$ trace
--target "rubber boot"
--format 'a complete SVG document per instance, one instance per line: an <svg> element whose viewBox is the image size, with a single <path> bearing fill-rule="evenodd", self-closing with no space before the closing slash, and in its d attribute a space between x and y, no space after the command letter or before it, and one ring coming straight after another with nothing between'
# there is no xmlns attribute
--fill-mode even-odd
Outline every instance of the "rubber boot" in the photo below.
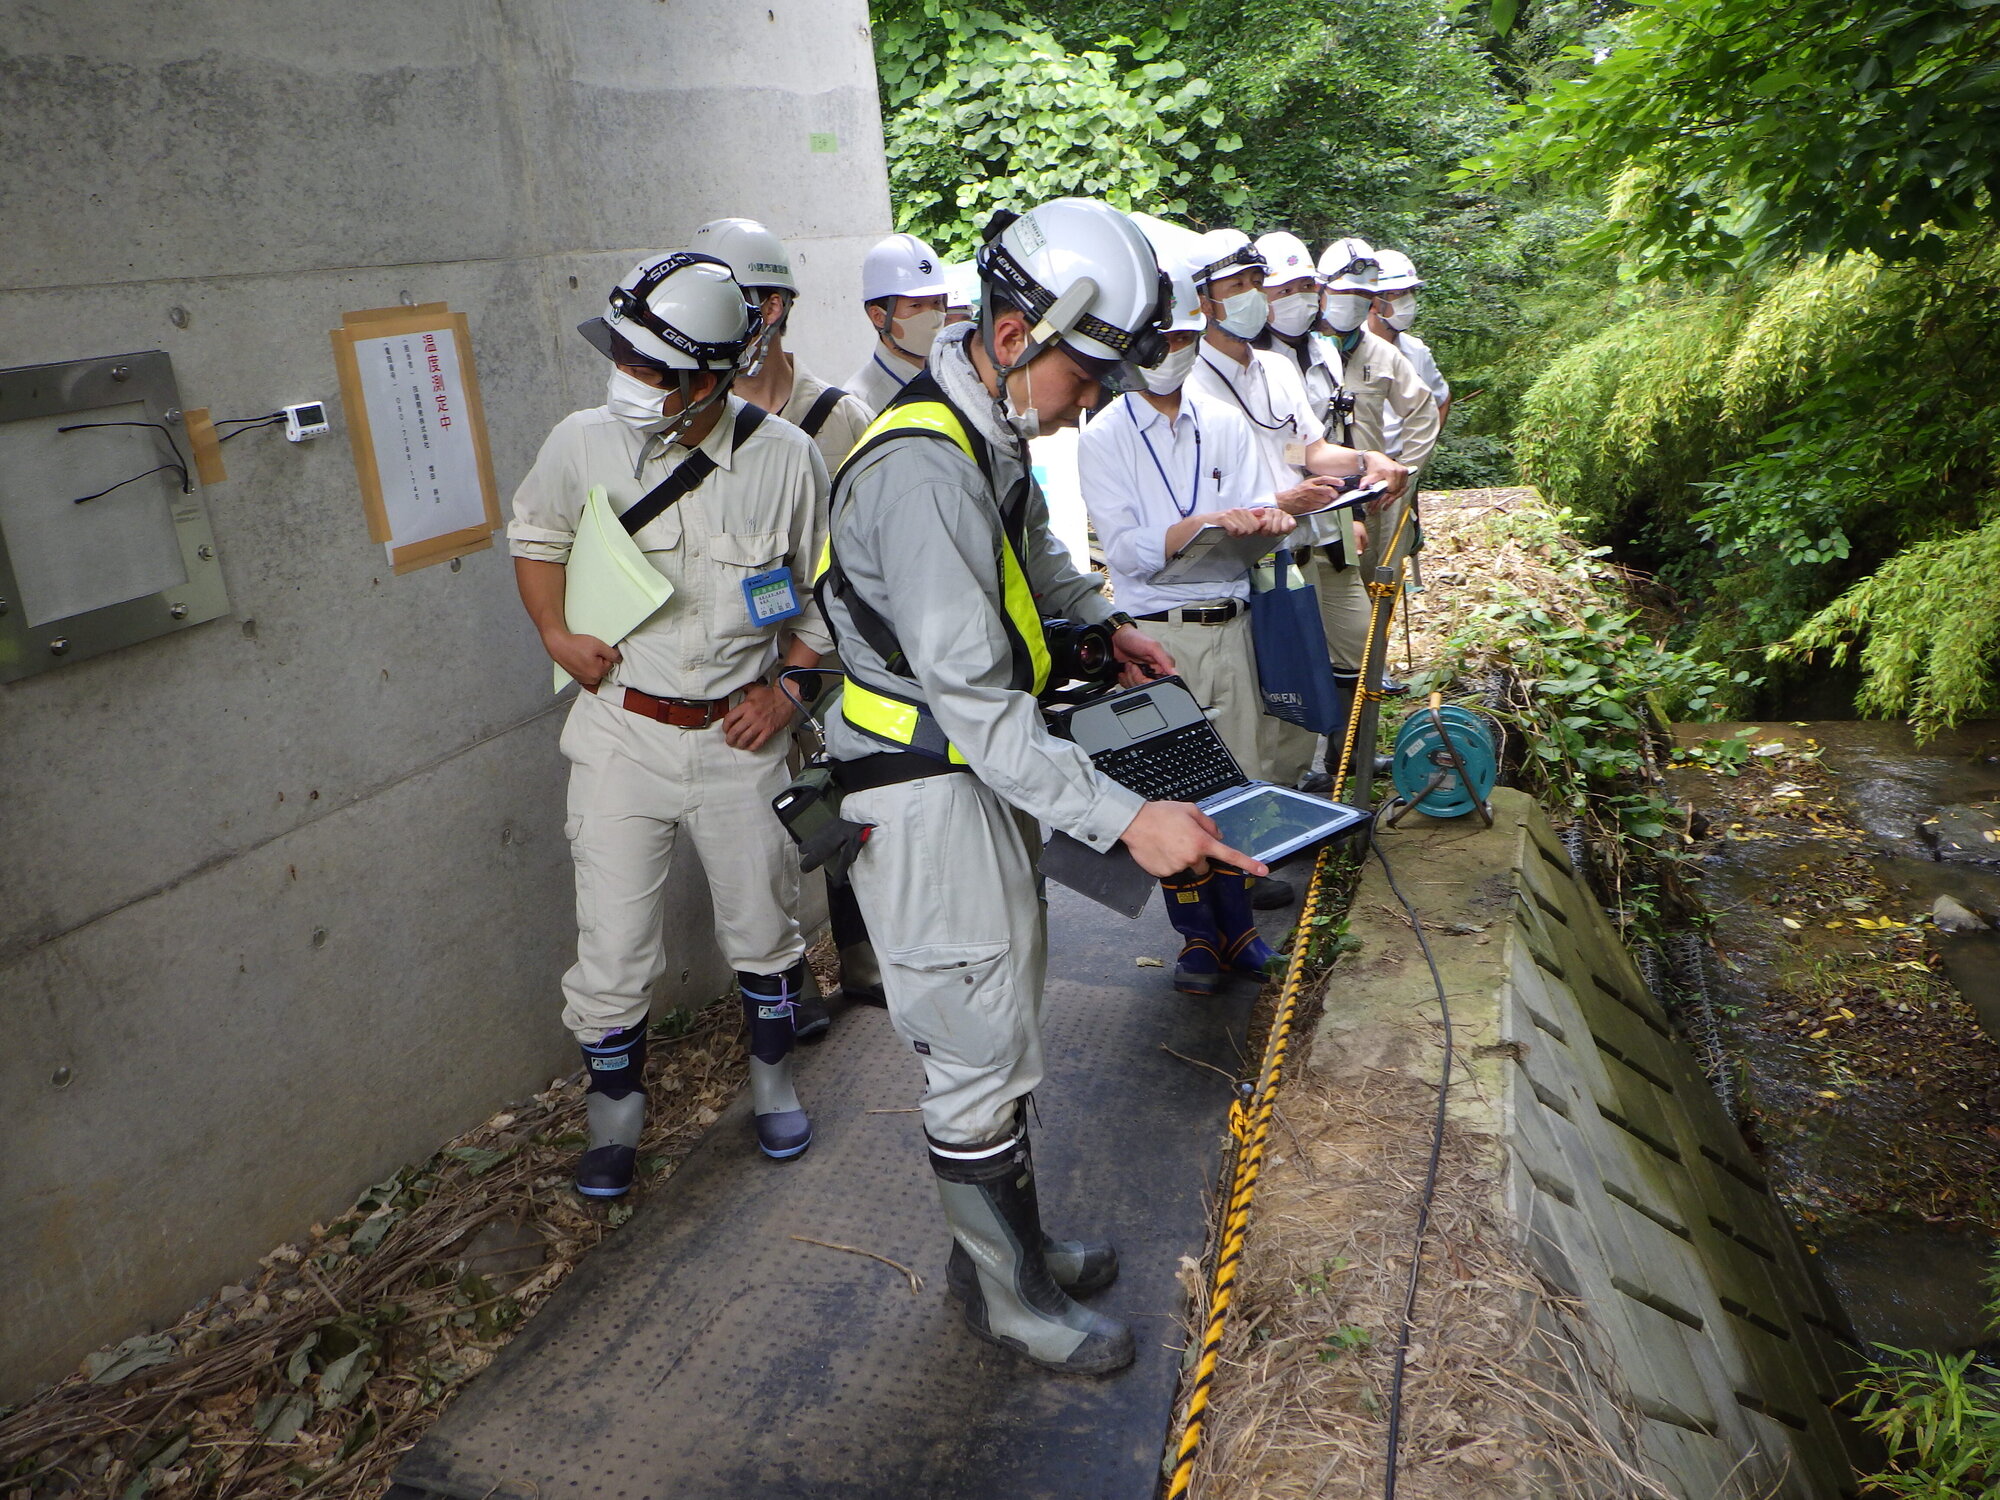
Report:
<svg viewBox="0 0 2000 1500"><path fill-rule="evenodd" d="M1283 972L1287 961L1286 956L1272 951L1258 933L1248 887L1252 878L1234 870L1217 867L1211 870L1210 882L1211 896L1223 959L1231 970L1263 980Z"/></svg>
<svg viewBox="0 0 2000 1500"><path fill-rule="evenodd" d="M573 1182L578 1193L594 1198L615 1198L628 1192L635 1176L636 1152L643 1129L647 1097L643 1080L646 1052L647 1022L643 1019L635 1026L608 1031L596 1043L580 1043L588 1078L586 1096L588 1144Z"/></svg>
<svg viewBox="0 0 2000 1500"><path fill-rule="evenodd" d="M1041 1367L1062 1373L1103 1375L1129 1366L1136 1352L1132 1333L1124 1323L1077 1304L1054 1280L1044 1252L1032 1161L1025 1132L1018 1131L984 1149L931 1143L931 1161L947 1223L973 1272L962 1293L965 1322L976 1336L1015 1351Z"/></svg>
<svg viewBox="0 0 2000 1500"><path fill-rule="evenodd" d="M1337 800L1344 790L1335 783L1349 723L1357 707L1360 679L1360 672L1334 667L1333 672L1337 693L1335 729L1327 736L1325 754L1319 770L1326 779L1326 795ZM1350 766L1350 777L1358 767L1359 757L1365 753L1372 755L1372 747L1356 746L1357 766Z"/></svg>
<svg viewBox="0 0 2000 1500"><path fill-rule="evenodd" d="M736 973L749 1033L749 1070L754 1124L760 1149L771 1159L786 1160L800 1156L811 1143L811 1125L793 1087L791 1057L795 1039L794 1011L805 980L803 961L777 976Z"/></svg>
<svg viewBox="0 0 2000 1500"><path fill-rule="evenodd" d="M816 993L815 986L808 982L804 991L794 1001L794 1036L799 1043L811 1045L823 1040L830 1028L831 1018L823 999Z"/></svg>
<svg viewBox="0 0 2000 1500"><path fill-rule="evenodd" d="M1054 1239L1044 1231L1041 1238L1043 1258L1055 1283L1073 1297L1087 1296L1110 1285L1117 1278L1119 1263L1115 1247L1107 1241ZM955 1238L947 1262L947 1289L963 1303L972 1293L976 1275L972 1259ZM1025 1122L1017 1115L1017 1132L1025 1134Z"/></svg>
<svg viewBox="0 0 2000 1500"><path fill-rule="evenodd" d="M1252 877L1251 900L1255 910L1277 910L1289 907L1298 899L1295 887L1289 882L1273 876Z"/></svg>
<svg viewBox="0 0 2000 1500"><path fill-rule="evenodd" d="M1213 872L1197 877L1186 873L1160 879L1169 920L1185 941L1172 978L1175 990L1205 997L1216 993L1222 974L1222 949L1210 887Z"/></svg>
<svg viewBox="0 0 2000 1500"><path fill-rule="evenodd" d="M828 879L827 892L830 932L839 957L842 994L849 1003L887 1006L880 968L859 907L850 885Z"/></svg>

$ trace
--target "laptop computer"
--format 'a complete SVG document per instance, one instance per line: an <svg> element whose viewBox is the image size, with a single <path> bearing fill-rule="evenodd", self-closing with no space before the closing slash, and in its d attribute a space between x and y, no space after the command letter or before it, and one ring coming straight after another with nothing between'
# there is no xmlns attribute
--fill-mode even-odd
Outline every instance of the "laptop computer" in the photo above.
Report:
<svg viewBox="0 0 2000 1500"><path fill-rule="evenodd" d="M1367 822L1367 811L1247 777L1191 692L1179 678L1171 677L1087 701L1055 717L1052 728L1084 749L1101 772L1149 799L1192 802L1216 821L1223 842L1268 865ZM1044 873L1078 892L1136 917L1154 883L1121 847L1103 856L1058 831L1044 850Z"/></svg>

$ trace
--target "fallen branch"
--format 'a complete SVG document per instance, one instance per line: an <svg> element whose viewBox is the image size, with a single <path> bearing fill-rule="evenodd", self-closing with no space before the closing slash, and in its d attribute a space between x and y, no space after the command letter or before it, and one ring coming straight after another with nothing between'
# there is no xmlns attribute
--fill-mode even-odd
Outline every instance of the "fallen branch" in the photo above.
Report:
<svg viewBox="0 0 2000 1500"><path fill-rule="evenodd" d="M795 1241L869 1258L889 1266L900 1272L907 1278L913 1295L920 1294L924 1285L922 1277L911 1268L891 1258L863 1248L794 1234L788 1237Z"/></svg>

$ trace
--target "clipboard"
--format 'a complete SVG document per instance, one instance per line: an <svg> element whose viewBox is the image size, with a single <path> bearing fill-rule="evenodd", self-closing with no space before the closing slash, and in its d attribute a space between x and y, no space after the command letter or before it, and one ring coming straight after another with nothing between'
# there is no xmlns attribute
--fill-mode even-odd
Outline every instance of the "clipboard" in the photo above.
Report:
<svg viewBox="0 0 2000 1500"><path fill-rule="evenodd" d="M1240 581L1255 563L1288 542L1288 538L1261 533L1247 536L1233 535L1220 525L1206 524L1197 531L1184 548L1165 564L1151 580L1151 584L1219 584Z"/></svg>
<svg viewBox="0 0 2000 1500"><path fill-rule="evenodd" d="M1354 527L1354 517L1369 503L1387 492L1387 483L1377 481L1342 493L1330 504L1298 515L1299 530L1294 539L1310 547L1337 540L1349 559L1358 559L1360 554Z"/></svg>
<svg viewBox="0 0 2000 1500"><path fill-rule="evenodd" d="M565 576L565 622L572 633L589 634L614 647L657 612L674 593L672 585L652 566L611 507L604 486L592 486L577 525ZM554 688L558 693L572 680L559 664L554 669Z"/></svg>

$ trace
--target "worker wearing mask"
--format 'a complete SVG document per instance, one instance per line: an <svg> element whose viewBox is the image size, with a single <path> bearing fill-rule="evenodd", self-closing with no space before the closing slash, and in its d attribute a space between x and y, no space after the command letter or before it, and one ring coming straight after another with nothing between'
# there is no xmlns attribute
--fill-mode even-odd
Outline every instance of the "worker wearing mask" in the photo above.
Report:
<svg viewBox="0 0 2000 1500"><path fill-rule="evenodd" d="M1328 426L1351 446L1382 450L1414 472L1427 461L1438 437L1435 402L1407 358L1368 329L1377 274L1375 252L1362 240L1351 237L1332 242L1320 256L1321 313L1316 332L1306 340L1311 357L1302 364L1308 392L1325 414ZM1371 612L1363 578L1393 534L1409 495L1408 490L1376 520L1361 568L1352 567L1337 549L1325 549L1318 581L1322 617L1335 674L1350 712L1357 699ZM1330 736L1325 763L1303 784L1310 790L1330 789L1345 736ZM1385 678L1384 691L1398 694L1404 687Z"/></svg>
<svg viewBox="0 0 2000 1500"><path fill-rule="evenodd" d="M857 398L814 377L784 347L784 335L798 290L787 246L767 227L747 218L723 218L699 226L690 247L723 259L758 310L759 324L748 345L733 388L737 396L794 424L814 440L830 475L852 448L873 415ZM883 1005L879 971L857 906L846 884L828 879L826 889L830 934L838 954L842 994L852 1003ZM809 1042L825 1034L831 1022L826 1007L811 988L796 1004L797 1039Z"/></svg>
<svg viewBox="0 0 2000 1500"><path fill-rule="evenodd" d="M1116 1250L1103 1242L1051 1240L1041 1224L1024 1102L1044 1077L1040 1030L1047 933L1036 867L1040 820L1103 852L1121 843L1153 875L1203 869L1211 857L1263 874L1263 867L1219 843L1214 824L1190 804L1146 801L1098 772L1082 749L1049 734L1036 696L1052 684L1042 616L1113 625L1112 650L1131 680L1175 670L1171 655L1109 603L1048 530L1046 504L1029 471L1028 438L1075 423L1130 360L1157 361L1169 299L1151 247L1132 221L1099 201L1063 198L1018 215L995 214L979 253L981 316L942 339L929 366L878 419L836 478L828 566L818 583L846 672L840 707L827 724L847 819L871 827L850 872L882 963L891 1021L924 1065L923 1124L952 1247L947 1276L973 1333L1060 1373L1105 1374L1129 1364L1135 1351L1130 1328L1073 1300L1116 1276Z"/></svg>
<svg viewBox="0 0 2000 1500"><path fill-rule="evenodd" d="M584 1195L613 1198L629 1190L645 1112L644 1078L649 989L667 970L665 894L677 844L684 833L700 855L712 898L715 940L735 972L748 1027L755 1138L768 1157L793 1158L808 1148L812 1129L790 1080L795 1006L805 987L797 854L770 811L786 781L791 704L771 681L776 668L812 666L832 644L804 582L824 531L826 470L818 452L801 431L732 396L730 386L751 331L750 307L725 264L709 256L676 251L641 263L612 289L607 312L578 330L613 363L605 405L570 414L553 430L515 496L509 534L520 594L552 660L580 685L560 742L571 768L567 826L577 874L578 959L564 977L565 1022L580 1043L586 1069L589 1143L574 1181ZM616 643L569 629L571 552L611 528L672 587L663 605ZM580 530L589 495L601 487L611 515Z"/></svg>
<svg viewBox="0 0 2000 1500"><path fill-rule="evenodd" d="M1287 499L1307 476L1349 476L1358 472L1399 492L1408 472L1379 451L1363 452L1329 440L1323 418L1309 399L1296 362L1289 355L1254 348L1251 341L1264 331L1271 307L1263 288L1268 264L1247 235L1238 230L1222 229L1204 235L1195 254L1195 281L1208 322L1200 354L1188 378L1188 390L1237 409L1250 422L1264 470L1264 482L1285 509L1297 515L1323 507L1335 497L1330 493ZM1314 734L1268 713L1260 723L1261 766L1264 779L1294 785L1309 769L1317 746ZM1294 546L1331 541L1339 534L1319 518L1310 534L1294 537ZM1356 520L1357 543L1365 546L1365 526Z"/></svg>
<svg viewBox="0 0 2000 1500"><path fill-rule="evenodd" d="M862 271L862 294L868 318L876 334L876 347L846 385L872 415L887 406L910 379L922 372L945 319L948 290L943 262L925 242L911 234L897 233L880 240L865 256Z"/></svg>
<svg viewBox="0 0 2000 1500"><path fill-rule="evenodd" d="M1426 342L1411 331L1418 312L1417 292L1424 284L1409 256L1396 250L1378 251L1379 270L1370 328L1408 358L1436 401L1439 431L1448 419L1452 399L1449 385L1442 375ZM1384 426L1393 438L1399 425L1393 416Z"/></svg>
<svg viewBox="0 0 2000 1500"><path fill-rule="evenodd" d="M1248 615L1248 574L1228 583L1157 583L1155 577L1205 525L1217 525L1235 535L1268 535L1274 548L1297 524L1266 487L1249 426L1235 410L1183 390L1206 324L1190 270L1142 219L1170 273L1173 298L1165 358L1141 372L1145 389L1119 395L1079 434L1079 480L1093 528L1103 545L1117 607L1129 611L1170 650L1181 676L1241 765L1259 765L1258 734L1263 711ZM1226 971L1263 979L1284 961L1261 940L1255 924L1248 876L1213 867L1199 877L1183 871L1162 880L1167 913L1185 942L1173 976L1174 987L1186 994L1214 995Z"/></svg>

